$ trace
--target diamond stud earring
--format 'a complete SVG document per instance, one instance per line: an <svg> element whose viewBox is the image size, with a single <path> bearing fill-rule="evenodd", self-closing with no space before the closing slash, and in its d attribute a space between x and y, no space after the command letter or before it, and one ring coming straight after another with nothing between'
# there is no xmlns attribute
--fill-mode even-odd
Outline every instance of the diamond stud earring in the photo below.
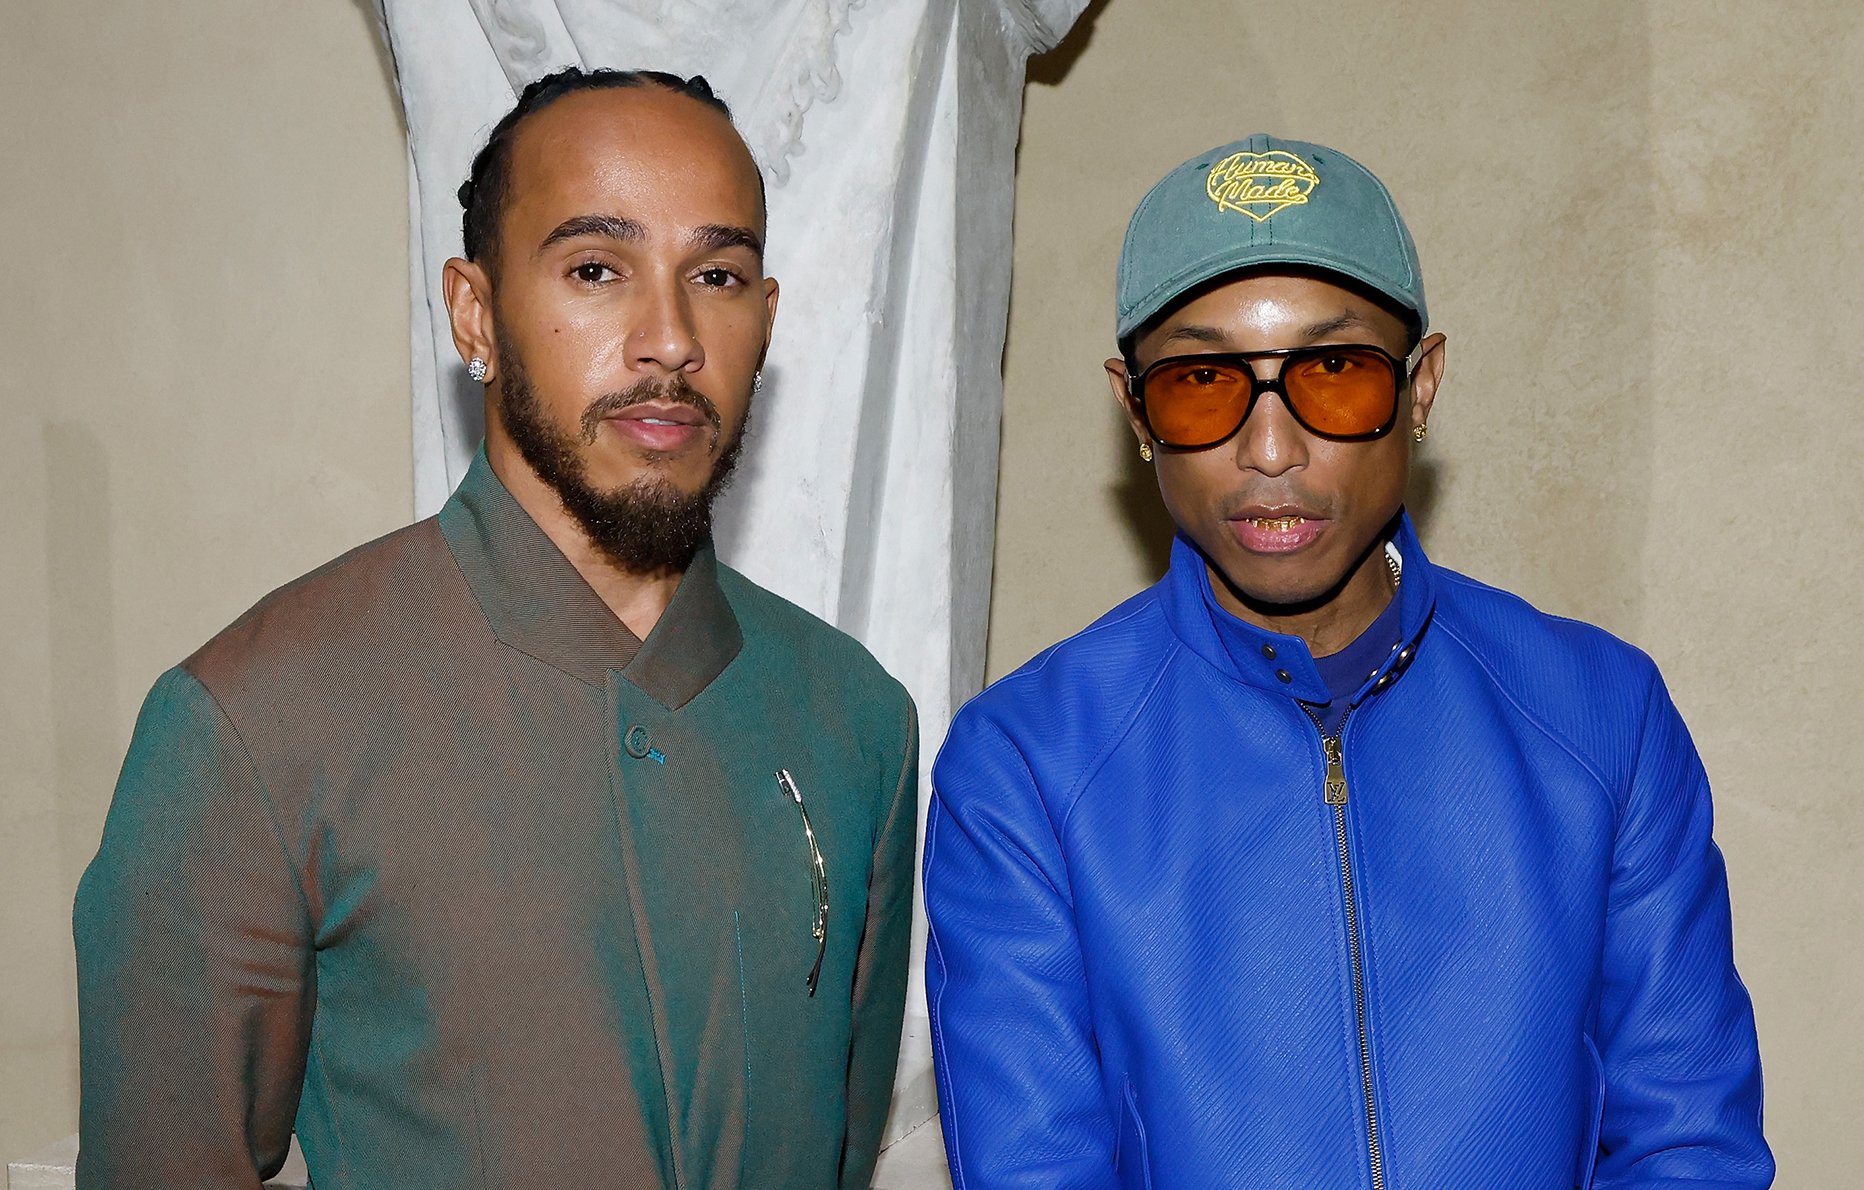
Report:
<svg viewBox="0 0 1864 1190"><path fill-rule="evenodd" d="M477 383L483 383L487 375L487 365L485 360L475 356L469 362L467 368L468 374L471 380Z"/></svg>

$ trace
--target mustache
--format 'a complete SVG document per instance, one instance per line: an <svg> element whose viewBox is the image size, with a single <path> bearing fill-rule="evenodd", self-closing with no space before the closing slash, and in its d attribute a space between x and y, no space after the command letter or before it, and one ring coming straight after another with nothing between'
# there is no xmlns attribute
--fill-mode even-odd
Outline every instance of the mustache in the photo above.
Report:
<svg viewBox="0 0 1864 1190"><path fill-rule="evenodd" d="M1290 485L1279 485L1272 488L1253 488L1234 491L1218 502L1216 510L1221 519L1232 519L1251 506L1268 505L1293 506L1325 515L1331 515L1332 501Z"/></svg>
<svg viewBox="0 0 1864 1190"><path fill-rule="evenodd" d="M645 378L625 389L605 394L594 401L584 410L580 420L581 437L585 445L594 443L604 420L636 405L651 402L660 402L686 406L700 413L710 426L714 444L722 432L722 417L712 401L689 384L683 375L677 373L669 379Z"/></svg>

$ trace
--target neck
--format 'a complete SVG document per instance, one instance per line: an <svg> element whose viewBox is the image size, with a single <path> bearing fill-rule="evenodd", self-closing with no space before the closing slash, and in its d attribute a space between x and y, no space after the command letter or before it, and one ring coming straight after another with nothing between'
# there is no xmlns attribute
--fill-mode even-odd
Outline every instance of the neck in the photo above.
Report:
<svg viewBox="0 0 1864 1190"><path fill-rule="evenodd" d="M555 491L536 475L511 441L503 436L488 436L485 448L493 473L609 609L637 638L645 640L669 605L684 575L682 569L638 573L619 566L597 547L579 523L567 511Z"/></svg>
<svg viewBox="0 0 1864 1190"><path fill-rule="evenodd" d="M1396 592L1385 554L1385 538L1380 537L1337 586L1312 602L1294 605L1267 604L1255 601L1233 587L1215 567L1205 564L1218 605L1247 623L1270 632L1301 637L1312 656L1321 657L1340 652L1360 636L1386 608Z"/></svg>

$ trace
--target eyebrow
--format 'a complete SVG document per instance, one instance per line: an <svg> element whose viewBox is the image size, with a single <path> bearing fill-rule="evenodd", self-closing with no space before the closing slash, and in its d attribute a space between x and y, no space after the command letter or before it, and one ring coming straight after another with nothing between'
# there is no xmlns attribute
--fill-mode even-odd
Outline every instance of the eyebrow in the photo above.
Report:
<svg viewBox="0 0 1864 1190"><path fill-rule="evenodd" d="M708 224L699 227L689 234L688 243L696 249L710 252L732 247L746 248L761 260L763 251L762 241L755 232L746 227L730 225Z"/></svg>
<svg viewBox="0 0 1864 1190"><path fill-rule="evenodd" d="M1302 343L1311 343L1328 338L1348 329L1370 329L1373 325L1358 313L1346 309L1337 315L1305 326L1296 335ZM1201 324L1190 324L1173 330L1162 342L1185 341L1224 347L1230 344L1229 335L1219 328Z"/></svg>
<svg viewBox="0 0 1864 1190"><path fill-rule="evenodd" d="M1174 329L1163 341L1187 340L1193 342L1224 346L1229 342L1228 336L1218 328L1199 324L1193 324Z"/></svg>
<svg viewBox="0 0 1864 1190"><path fill-rule="evenodd" d="M1347 310L1332 318L1311 324L1301 331L1301 337L1309 342L1333 336L1343 330L1357 328L1371 329L1372 324L1361 315L1351 310Z"/></svg>
<svg viewBox="0 0 1864 1190"><path fill-rule="evenodd" d="M555 227L539 245L539 253L562 241L590 236L635 242L648 238L646 228L638 222L623 216L588 214L569 218ZM747 248L761 260L764 246L756 233L747 227L706 223L687 235L688 244L699 251L712 252L731 247Z"/></svg>
<svg viewBox="0 0 1864 1190"><path fill-rule="evenodd" d="M562 222L549 233L539 245L539 253L553 245L566 240L588 236L598 236L627 241L638 241L646 238L646 229L636 221L620 216L589 214L576 216Z"/></svg>

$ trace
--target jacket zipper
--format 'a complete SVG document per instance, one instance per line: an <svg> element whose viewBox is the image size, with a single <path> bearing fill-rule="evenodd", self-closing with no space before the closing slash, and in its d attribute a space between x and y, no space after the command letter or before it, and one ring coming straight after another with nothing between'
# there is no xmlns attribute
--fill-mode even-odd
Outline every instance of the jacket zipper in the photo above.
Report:
<svg viewBox="0 0 1864 1190"><path fill-rule="evenodd" d="M1369 1163L1373 1190L1384 1190L1385 1184L1371 1058L1361 939L1352 871L1347 818L1348 788L1344 771L1342 742L1346 723L1353 711L1349 708L1335 734L1326 734L1324 720L1316 709L1305 703L1300 704L1320 733L1325 765L1324 801L1333 811L1337 851L1342 881L1365 1116L1368 1129Z"/></svg>

